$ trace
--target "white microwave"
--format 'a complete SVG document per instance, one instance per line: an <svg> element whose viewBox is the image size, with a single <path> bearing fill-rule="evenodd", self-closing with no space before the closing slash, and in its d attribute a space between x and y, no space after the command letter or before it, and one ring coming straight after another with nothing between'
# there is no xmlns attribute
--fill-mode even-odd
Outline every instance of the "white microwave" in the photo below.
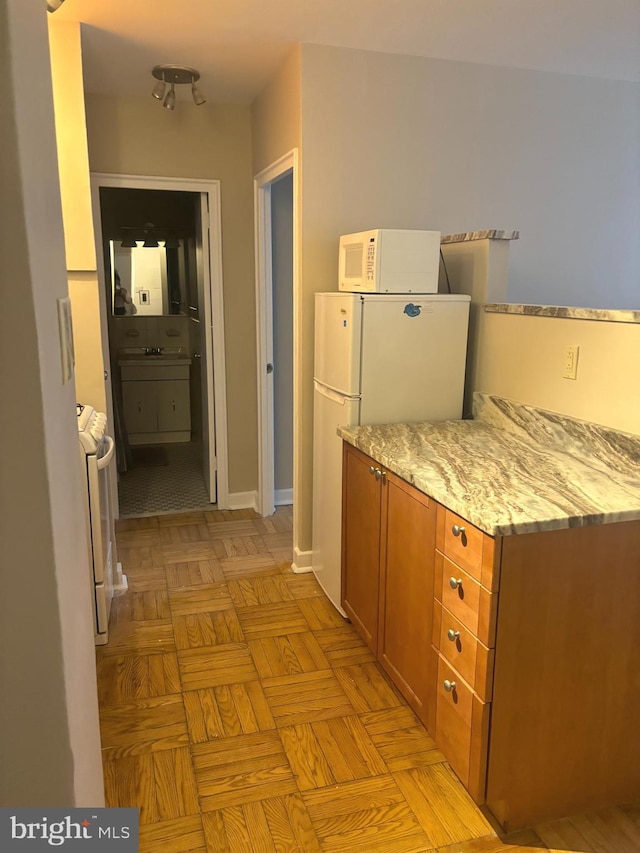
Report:
<svg viewBox="0 0 640 853"><path fill-rule="evenodd" d="M441 235L440 231L379 229L340 236L339 247L339 290L354 292L393 293L436 293L438 289L439 259Z"/></svg>

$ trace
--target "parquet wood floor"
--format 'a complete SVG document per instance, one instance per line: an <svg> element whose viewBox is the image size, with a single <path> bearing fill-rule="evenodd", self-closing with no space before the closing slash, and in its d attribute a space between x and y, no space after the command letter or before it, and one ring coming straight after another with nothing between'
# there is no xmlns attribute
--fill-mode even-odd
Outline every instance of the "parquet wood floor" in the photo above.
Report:
<svg viewBox="0 0 640 853"><path fill-rule="evenodd" d="M105 787L108 806L138 806L141 824L140 853L480 853L533 853L542 849L565 853L638 853L640 849L640 808L631 806L565 820L501 839L458 781L434 743L355 632L332 607L312 575L295 575L290 572L292 519L290 509L281 507L272 518L262 519L249 510L198 512L122 521L118 527L118 547L130 590L114 600L108 645L97 650Z"/></svg>

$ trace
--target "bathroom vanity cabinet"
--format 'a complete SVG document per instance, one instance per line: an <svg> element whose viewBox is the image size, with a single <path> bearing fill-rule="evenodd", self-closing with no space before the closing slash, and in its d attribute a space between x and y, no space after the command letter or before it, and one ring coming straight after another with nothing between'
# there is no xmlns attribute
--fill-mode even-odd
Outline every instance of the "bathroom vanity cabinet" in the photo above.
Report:
<svg viewBox="0 0 640 853"><path fill-rule="evenodd" d="M125 425L130 444L148 444L190 441L191 435L190 388L190 361L183 359L177 363L162 361L142 363L125 362L120 364Z"/></svg>
<svg viewBox="0 0 640 853"><path fill-rule="evenodd" d="M541 822L635 800L640 789L640 530L639 520L492 537L345 441L343 477L343 605L352 622L416 713L476 802L485 803L506 832Z"/></svg>

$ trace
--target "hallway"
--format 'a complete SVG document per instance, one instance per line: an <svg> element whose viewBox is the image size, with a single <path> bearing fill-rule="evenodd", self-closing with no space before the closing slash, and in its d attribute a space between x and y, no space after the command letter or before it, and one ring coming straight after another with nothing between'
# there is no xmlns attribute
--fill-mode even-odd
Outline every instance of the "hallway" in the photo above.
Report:
<svg viewBox="0 0 640 853"><path fill-rule="evenodd" d="M140 809L141 853L242 853L276 851L363 853L531 853L542 848L600 853L632 853L640 848L640 810L618 809L538 828L501 841L462 787L411 710L386 679L353 628L332 608L312 575L291 574L292 508L283 506L270 518L261 518L252 511L213 511L122 520L118 529L118 546L130 591L114 601L109 645L97 649L101 727L107 806L136 806Z"/></svg>

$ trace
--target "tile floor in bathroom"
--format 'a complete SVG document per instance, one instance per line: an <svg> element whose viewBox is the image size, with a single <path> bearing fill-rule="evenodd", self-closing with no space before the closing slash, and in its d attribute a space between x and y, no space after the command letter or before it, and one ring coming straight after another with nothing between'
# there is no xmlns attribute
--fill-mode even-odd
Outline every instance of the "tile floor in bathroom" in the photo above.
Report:
<svg viewBox="0 0 640 853"><path fill-rule="evenodd" d="M211 509L202 471L202 449L195 441L151 446L147 448L133 447L131 451L146 450L157 451L158 464L149 464L153 460L146 460L147 464L134 465L126 472L119 475L118 486L120 513L121 517L137 517L165 513L202 509Z"/></svg>

